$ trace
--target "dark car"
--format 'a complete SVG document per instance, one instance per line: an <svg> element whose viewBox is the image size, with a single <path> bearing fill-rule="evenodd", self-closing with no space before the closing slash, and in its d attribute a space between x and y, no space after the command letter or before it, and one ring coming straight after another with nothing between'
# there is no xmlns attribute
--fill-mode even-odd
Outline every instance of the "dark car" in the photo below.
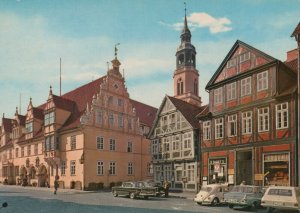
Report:
<svg viewBox="0 0 300 213"><path fill-rule="evenodd" d="M156 187L151 186L147 185L147 183L140 181L134 182L136 181L133 181L129 182L123 182L121 186L118 186L112 187L112 193L114 197L121 196L128 196L132 199L136 198L137 197L142 197L146 199L148 199L148 197L153 197L157 196L158 188Z"/></svg>
<svg viewBox="0 0 300 213"><path fill-rule="evenodd" d="M164 196L165 196L165 189L162 185L161 183L155 182L152 180L147 180L143 182L149 187L157 187L157 191L156 195L157 197Z"/></svg>

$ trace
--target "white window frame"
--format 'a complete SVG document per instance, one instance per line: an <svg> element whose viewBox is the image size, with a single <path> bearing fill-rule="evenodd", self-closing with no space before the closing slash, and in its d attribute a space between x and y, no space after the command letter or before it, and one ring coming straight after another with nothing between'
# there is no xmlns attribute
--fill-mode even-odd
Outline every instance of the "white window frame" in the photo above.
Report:
<svg viewBox="0 0 300 213"><path fill-rule="evenodd" d="M252 87L251 84L252 79L251 76L246 78L245 78L241 80L241 94L242 98L244 96L251 95L252 90L251 92Z"/></svg>
<svg viewBox="0 0 300 213"><path fill-rule="evenodd" d="M66 165L66 161L61 161L60 168L61 172L61 176L63 176L67 173L65 173Z"/></svg>
<svg viewBox="0 0 300 213"><path fill-rule="evenodd" d="M283 102L285 103L277 104L276 107L276 129L284 129L289 127L289 109L288 102Z"/></svg>
<svg viewBox="0 0 300 213"><path fill-rule="evenodd" d="M188 133L184 133L183 136L183 149L191 149L192 147L192 143L193 137L192 132L186 132Z"/></svg>
<svg viewBox="0 0 300 213"><path fill-rule="evenodd" d="M236 99L236 82L232 82L234 83L231 83L226 86L227 88L227 101L233 100Z"/></svg>
<svg viewBox="0 0 300 213"><path fill-rule="evenodd" d="M252 134L252 111L248 111L246 112L242 112L242 135L251 134Z"/></svg>
<svg viewBox="0 0 300 213"><path fill-rule="evenodd" d="M203 140L211 140L211 121L204 121L203 124Z"/></svg>
<svg viewBox="0 0 300 213"><path fill-rule="evenodd" d="M223 117L219 118L216 118L215 121L215 139L222 139L224 136L224 121Z"/></svg>
<svg viewBox="0 0 300 213"><path fill-rule="evenodd" d="M76 150L76 135L72 135L70 138L70 149L72 150Z"/></svg>
<svg viewBox="0 0 300 213"><path fill-rule="evenodd" d="M97 136L96 139L96 148L99 150L103 150L104 148L104 138L100 136Z"/></svg>
<svg viewBox="0 0 300 213"><path fill-rule="evenodd" d="M221 87L214 90L214 104L218 104L223 103L223 87Z"/></svg>
<svg viewBox="0 0 300 213"><path fill-rule="evenodd" d="M52 111L47 113L44 115L44 126L50 125L54 123L55 121L55 113L56 112Z"/></svg>
<svg viewBox="0 0 300 213"><path fill-rule="evenodd" d="M179 151L180 149L180 135L178 134L173 136L172 137L172 150L175 151Z"/></svg>
<svg viewBox="0 0 300 213"><path fill-rule="evenodd" d="M259 108L258 111L258 132L262 132L269 131L269 107L265 107L263 108Z"/></svg>
<svg viewBox="0 0 300 213"><path fill-rule="evenodd" d="M236 58L234 58L230 60L227 62L227 68L230 68L236 66Z"/></svg>
<svg viewBox="0 0 300 213"><path fill-rule="evenodd" d="M104 162L102 161L97 161L97 166L96 171L98 176L100 176L104 175Z"/></svg>
<svg viewBox="0 0 300 213"><path fill-rule="evenodd" d="M70 176L75 176L76 174L76 161L75 160L71 160L70 163Z"/></svg>
<svg viewBox="0 0 300 213"><path fill-rule="evenodd" d="M33 131L33 121L29 122L28 121L25 125L26 131L26 133L32 133Z"/></svg>
<svg viewBox="0 0 300 213"><path fill-rule="evenodd" d="M116 162L115 161L111 161L109 165L109 175L116 175Z"/></svg>
<svg viewBox="0 0 300 213"><path fill-rule="evenodd" d="M116 143L115 139L110 139L109 142L109 150L111 151L115 151L116 149Z"/></svg>
<svg viewBox="0 0 300 213"><path fill-rule="evenodd" d="M229 115L228 118L228 137L233 137L237 135L237 114L233 114L235 115ZM233 130L233 134L232 132L231 130Z"/></svg>
<svg viewBox="0 0 300 213"><path fill-rule="evenodd" d="M268 71L263 71L265 72L261 72L257 74L257 89L258 93L260 91L267 90L268 88Z"/></svg>
<svg viewBox="0 0 300 213"><path fill-rule="evenodd" d="M250 60L250 52L245 52L241 54L240 53L239 59L240 57L240 63L242 63L248 60Z"/></svg>

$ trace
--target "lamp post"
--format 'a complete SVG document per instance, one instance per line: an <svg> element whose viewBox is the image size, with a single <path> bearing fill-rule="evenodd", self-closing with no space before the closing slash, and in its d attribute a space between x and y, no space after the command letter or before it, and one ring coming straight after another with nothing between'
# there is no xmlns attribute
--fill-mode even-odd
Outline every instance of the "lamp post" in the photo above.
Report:
<svg viewBox="0 0 300 213"><path fill-rule="evenodd" d="M298 64L297 65L297 103L298 107L297 114L297 135L296 134L297 138L296 144L297 146L297 157L296 155L297 162L296 166L297 164L298 176L297 174L298 180L298 186L300 186L300 162L299 164L300 156L300 142L299 138L300 134L300 21L297 26L291 36L292 37L294 37L296 41L298 46L297 57Z"/></svg>

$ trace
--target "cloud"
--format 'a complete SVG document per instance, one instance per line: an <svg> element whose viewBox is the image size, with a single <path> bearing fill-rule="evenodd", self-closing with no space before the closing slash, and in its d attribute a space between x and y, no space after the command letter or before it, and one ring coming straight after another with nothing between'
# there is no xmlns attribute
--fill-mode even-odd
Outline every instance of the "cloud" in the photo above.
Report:
<svg viewBox="0 0 300 213"><path fill-rule="evenodd" d="M198 13L193 13L189 16L187 18L190 30L194 30L198 28L209 28L210 33L214 34L223 32L232 31L231 22L227 17L217 18L212 16L207 13L201 12ZM181 22L173 24L169 24L165 22L161 21L158 23L173 29L177 31L181 31L183 27L183 23Z"/></svg>

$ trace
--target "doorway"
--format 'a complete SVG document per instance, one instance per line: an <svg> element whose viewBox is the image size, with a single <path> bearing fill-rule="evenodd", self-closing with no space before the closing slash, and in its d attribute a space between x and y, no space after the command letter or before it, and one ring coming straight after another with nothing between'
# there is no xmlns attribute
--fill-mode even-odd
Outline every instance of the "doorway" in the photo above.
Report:
<svg viewBox="0 0 300 213"><path fill-rule="evenodd" d="M252 155L252 150L245 150L241 151L238 151L236 154L236 183L237 185L241 183L243 181L245 181L247 185L252 185L253 183L253 171L252 173L253 168Z"/></svg>

